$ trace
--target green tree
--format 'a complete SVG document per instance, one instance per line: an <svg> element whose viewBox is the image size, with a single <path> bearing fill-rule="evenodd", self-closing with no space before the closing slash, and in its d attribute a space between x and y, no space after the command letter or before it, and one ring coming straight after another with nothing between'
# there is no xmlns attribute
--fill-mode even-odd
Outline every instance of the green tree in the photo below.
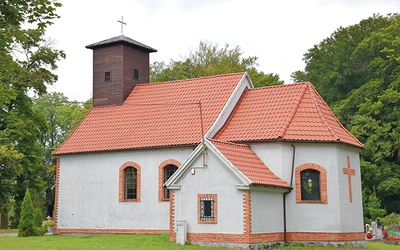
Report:
<svg viewBox="0 0 400 250"><path fill-rule="evenodd" d="M18 236L22 237L29 236L30 236L34 234L34 209L29 189L26 189L25 195L22 203L21 214L18 227Z"/></svg>
<svg viewBox="0 0 400 250"><path fill-rule="evenodd" d="M400 31L400 16L395 15L387 17L391 24L376 31L359 43L354 53L355 60L360 61L364 59L366 83L350 93L348 97L337 105L336 112L352 133L362 140L366 148L361 152L363 184L369 191L376 190L376 195L381 201L382 206L390 213L394 212L400 213L400 161L399 156L400 136L400 39L398 35Z"/></svg>
<svg viewBox="0 0 400 250"><path fill-rule="evenodd" d="M205 76L209 76L221 74L240 72L248 72L255 87L283 84L283 83L276 74L266 74L257 70L256 67L258 58L254 56L245 58L242 57L243 53L238 45L234 49L230 49L228 44L221 48L217 44L213 44L201 41L196 51L191 51L187 57L183 57L181 61L173 61L172 59L168 65L163 62L155 62L151 64L150 81L153 82L159 82L173 80L195 78Z"/></svg>
<svg viewBox="0 0 400 250"><path fill-rule="evenodd" d="M20 164L20 161L23 156L22 154L17 152L14 148L9 148L5 145L1 145L0 148L0 211L2 222L0 228L8 228L8 207L9 201L16 190L15 177L20 175L22 172L22 168Z"/></svg>
<svg viewBox="0 0 400 250"><path fill-rule="evenodd" d="M0 4L0 129L0 144L4 146L0 152L0 159L11 159L10 155L15 155L12 159L14 176L12 177L14 186L2 191L9 196L1 199L5 200L14 198L16 203L14 226L18 224L21 203L26 187L30 187L35 200L43 199L44 187L43 178L46 172L42 159L43 152L38 141L39 136L38 131L42 130L46 124L42 117L33 111L31 98L32 94L41 94L46 92L46 86L55 82L58 77L51 71L57 68L56 62L65 56L64 52L54 49L51 42L44 37L46 28L52 24L52 20L59 17L55 12L56 8L62 5L56 1L50 0L32 0L22 1L10 0ZM23 25L30 28L24 30ZM2 213L6 213L2 206Z"/></svg>
<svg viewBox="0 0 400 250"><path fill-rule="evenodd" d="M381 203L379 199L377 197L375 193L376 192L374 192L367 196L366 202L364 208L364 216L365 216L373 220L374 221L381 218L386 214L386 210L381 208Z"/></svg>
<svg viewBox="0 0 400 250"><path fill-rule="evenodd" d="M311 81L327 103L331 105L346 98L351 91L358 88L363 85L368 77L366 73L368 61L375 57L376 53L368 55L364 53L364 57L355 57L355 52L360 43L365 39L371 36L372 33L389 26L392 22L391 17L386 17L379 15L374 15L373 17L363 20L358 24L347 27L340 27L327 38L318 44L314 46L305 53L303 59L306 64L305 71L297 71L292 74L292 78L297 81Z"/></svg>
<svg viewBox="0 0 400 250"><path fill-rule="evenodd" d="M47 169L47 173L45 178L46 184L46 199L45 204L47 209L46 214L53 217L54 196L55 174L55 159L52 155L52 153L66 138L76 127L87 113L92 105L90 100L83 104L74 101L70 102L62 93L56 92L52 93L47 93L40 96L34 103L34 110L46 119L46 127L41 131L39 140L42 148L44 149L44 163Z"/></svg>
<svg viewBox="0 0 400 250"><path fill-rule="evenodd" d="M43 222L43 215L41 209L37 208L35 208L33 218L33 226L36 227L41 227Z"/></svg>
<svg viewBox="0 0 400 250"><path fill-rule="evenodd" d="M365 147L360 154L361 173L364 198L364 210L368 218L383 217L382 211L400 213L400 161L399 157L400 141L400 40L400 16L396 14L386 16L376 15L346 28L341 28L334 32L331 36L312 48L305 54L306 68L305 72L299 71L292 74L294 78L311 81L330 105L339 119L347 128L354 135L364 143Z"/></svg>

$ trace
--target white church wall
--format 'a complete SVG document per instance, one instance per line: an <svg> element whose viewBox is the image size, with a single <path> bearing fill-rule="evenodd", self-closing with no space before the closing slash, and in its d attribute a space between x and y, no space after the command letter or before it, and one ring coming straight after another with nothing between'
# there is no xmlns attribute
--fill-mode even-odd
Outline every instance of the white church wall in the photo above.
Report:
<svg viewBox="0 0 400 250"><path fill-rule="evenodd" d="M65 156L60 157L60 169L58 215L58 228L65 228L128 229L146 229L169 230L169 202L158 202L158 170L160 163L169 159L173 159L183 163L192 151L192 147L186 149L160 149L102 153ZM141 202L119 202L119 168L125 163L130 161L137 163L141 168Z"/></svg>
<svg viewBox="0 0 400 250"><path fill-rule="evenodd" d="M362 198L361 178L360 169L359 150L351 147L346 146L342 146L337 148L338 160L338 180L339 186L338 190L340 199L340 206L341 230L345 232L360 232L364 230L363 227L364 222L363 221ZM349 186L349 182L347 174L343 174L343 168L348 168L347 161L347 156L349 156L350 162L350 167L355 170L355 175L351 175L351 186L352 200L350 203Z"/></svg>
<svg viewBox="0 0 400 250"><path fill-rule="evenodd" d="M296 149L295 168L308 163L316 164L324 168L327 173L327 204L312 204L306 203L296 204L296 189L293 189L291 193L287 197L287 232L339 232L340 228L339 195L337 191L337 160L336 145L321 143L316 144L308 143L299 143L295 145ZM293 179L293 187L295 184L295 179Z"/></svg>
<svg viewBox="0 0 400 250"><path fill-rule="evenodd" d="M292 161L293 149L290 143L274 142L270 142L266 143L256 143L250 144L251 148L257 155L269 168L274 174L278 176L283 180L288 183L290 183L291 169Z"/></svg>
<svg viewBox="0 0 400 250"><path fill-rule="evenodd" d="M243 192L236 188L238 181L222 164L213 154L207 153L207 167L196 168L194 175L189 171L185 177L178 182L181 186L180 190L175 190L175 220L187 220L187 232L206 233L218 233L243 234ZM198 224L198 194L217 194L217 224ZM202 166L201 156L192 166Z"/></svg>
<svg viewBox="0 0 400 250"><path fill-rule="evenodd" d="M346 161L347 154L352 153L357 156L358 153L346 150L338 154L340 145L336 144L322 143L315 144L309 143L296 143L296 150L295 168L307 163L317 164L326 170L327 180L327 204L322 204L296 203L296 190L294 189L288 196L287 204L288 204L287 212L288 232L335 232L352 231L352 228L342 227L343 223L354 224L359 216L359 211L353 211L355 216L347 222L343 221L341 208L340 204L343 203L343 194L341 190L345 183L338 181L343 179L342 166L338 161ZM314 221L316 223L309 223ZM346 189L347 190L347 182Z"/></svg>
<svg viewBox="0 0 400 250"><path fill-rule="evenodd" d="M323 143L294 143L295 149L295 169L300 166L308 163L317 164L325 169L327 173L327 192L328 204L296 204L296 190L294 189L287 196L287 214L288 232L306 232L310 231L325 232L357 232L362 231L362 210L361 179L359 165L359 149L341 144ZM288 183L290 183L291 169L293 153L293 148L290 143L280 142L273 142L269 143L263 143L251 144L251 148L272 171ZM350 156L351 163L351 167L356 169L356 175L351 175L352 187L353 201L349 203L349 196L348 179L347 175L343 174L343 168L347 168L347 156ZM292 185L295 189L295 178L293 175L293 181ZM317 223L309 223L309 221L314 221Z"/></svg>
<svg viewBox="0 0 400 250"><path fill-rule="evenodd" d="M262 192L252 191L251 194L252 225L252 234L262 233L279 232L283 232L283 193Z"/></svg>

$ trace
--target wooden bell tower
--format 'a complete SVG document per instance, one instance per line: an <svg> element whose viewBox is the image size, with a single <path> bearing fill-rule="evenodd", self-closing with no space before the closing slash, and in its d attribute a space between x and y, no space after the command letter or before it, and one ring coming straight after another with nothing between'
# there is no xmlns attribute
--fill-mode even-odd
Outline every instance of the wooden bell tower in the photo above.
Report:
<svg viewBox="0 0 400 250"><path fill-rule="evenodd" d="M121 105L132 91L136 84L149 82L150 66L149 53L158 51L150 47L125 36L122 35L89 45L85 47L93 50L93 106L116 105Z"/></svg>

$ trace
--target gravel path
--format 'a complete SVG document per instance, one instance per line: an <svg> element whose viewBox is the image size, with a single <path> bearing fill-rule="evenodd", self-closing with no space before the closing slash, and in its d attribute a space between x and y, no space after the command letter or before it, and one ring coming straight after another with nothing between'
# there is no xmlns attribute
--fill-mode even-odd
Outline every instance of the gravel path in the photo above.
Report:
<svg viewBox="0 0 400 250"><path fill-rule="evenodd" d="M0 234L0 237L10 237L14 236L15 237L19 235L16 233L3 233L5 234Z"/></svg>

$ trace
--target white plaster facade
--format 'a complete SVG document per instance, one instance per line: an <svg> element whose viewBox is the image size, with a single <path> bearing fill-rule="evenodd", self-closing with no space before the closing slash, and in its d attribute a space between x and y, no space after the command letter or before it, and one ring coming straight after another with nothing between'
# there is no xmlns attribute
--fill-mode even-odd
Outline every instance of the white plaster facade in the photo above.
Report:
<svg viewBox="0 0 400 250"><path fill-rule="evenodd" d="M175 190L175 216L176 220L187 220L188 232L211 232L240 234L243 233L243 208L242 204L243 196L242 192L235 187L239 182L221 162L213 155L208 152L207 159L207 167L202 167L202 157L197 158L193 163L194 169L194 174L192 174L192 168L184 173L184 178L181 178L175 185L181 187ZM218 224L198 224L198 194L216 194L218 201Z"/></svg>
<svg viewBox="0 0 400 250"><path fill-rule="evenodd" d="M162 162L172 159L189 166L171 187L174 191L174 224L179 220L186 220L188 233L213 233L244 234L243 191L243 180L232 172L221 157L208 150L206 156L207 166L203 167L200 146L195 150L188 148L179 148L69 155L60 156L60 167L59 192L57 220L59 229L117 229L162 230L166 231L170 229L170 203L158 201L158 176L159 166ZM327 204L297 204L295 188L286 197L286 210L287 232L357 232L362 231L361 181L359 163L359 150L353 147L332 143L299 143L274 142L250 144L251 148L258 156L275 174L294 187L295 175L291 181L293 155L294 157L294 170L303 164L312 163L323 167L327 173ZM284 232L283 189L276 189L269 187L255 187L247 189L251 191L252 234L273 233ZM118 202L119 186L119 169L125 162L134 162L141 167L141 202ZM198 194L216 194L218 199L218 224L198 224ZM349 201L348 176L342 173L347 166L347 157L349 155L351 168L355 169L357 175L351 176L352 184L353 202ZM198 155L191 160L190 155Z"/></svg>
<svg viewBox="0 0 400 250"><path fill-rule="evenodd" d="M161 230L169 230L169 202L158 202L158 168L163 161L173 159L183 163L188 156L192 152L192 148L180 148L178 149L161 149L118 152L72 155L64 155L60 157L60 166L58 194L58 211L57 216L58 228L63 229L73 228L84 229L138 229ZM141 202L119 202L119 169L125 162L136 162L141 168Z"/></svg>
<svg viewBox="0 0 400 250"><path fill-rule="evenodd" d="M288 183L292 183L293 190L286 195L286 231L292 233L298 232L302 233L315 232L328 233L361 232L363 228L360 169L359 162L359 149L335 143L300 143L272 142L251 144L252 149L273 172ZM226 163L211 151L207 151L207 167L202 167L201 158L197 151L197 156L189 162L184 163L185 172L177 173L177 180L170 183L175 193L175 220L186 220L188 233L202 233L200 232L239 234L243 233L243 189L243 181L239 179L227 168ZM283 199L285 190L268 187L247 187L251 192L251 224L252 234L284 232L284 216ZM327 204L313 203L296 203L295 172L297 167L308 163L316 164L326 169L327 195ZM218 224L198 224L197 194L218 194ZM349 196L348 176L343 173L343 168L347 168L347 156L351 157L350 164L357 174L351 176L353 199L350 203ZM291 181L292 163L294 168Z"/></svg>
<svg viewBox="0 0 400 250"><path fill-rule="evenodd" d="M360 173L359 156L359 149L349 146L342 145L337 143L297 143L273 142L271 143L263 143L251 144L251 148L272 171L289 184L291 181L291 168L293 156L293 151L295 148L294 170L301 165L309 163L317 164L324 168L327 172L327 190L328 204L296 204L296 189L292 190L287 196L287 210L288 232L324 232L328 231L335 232L356 232L363 231L361 177ZM347 157L349 155L351 168L355 169L356 175L351 176L352 186L353 201L349 202L349 194L348 179L347 175L343 174L343 168L347 168ZM293 173L292 185L294 188L295 178ZM314 220L317 223L307 223Z"/></svg>

